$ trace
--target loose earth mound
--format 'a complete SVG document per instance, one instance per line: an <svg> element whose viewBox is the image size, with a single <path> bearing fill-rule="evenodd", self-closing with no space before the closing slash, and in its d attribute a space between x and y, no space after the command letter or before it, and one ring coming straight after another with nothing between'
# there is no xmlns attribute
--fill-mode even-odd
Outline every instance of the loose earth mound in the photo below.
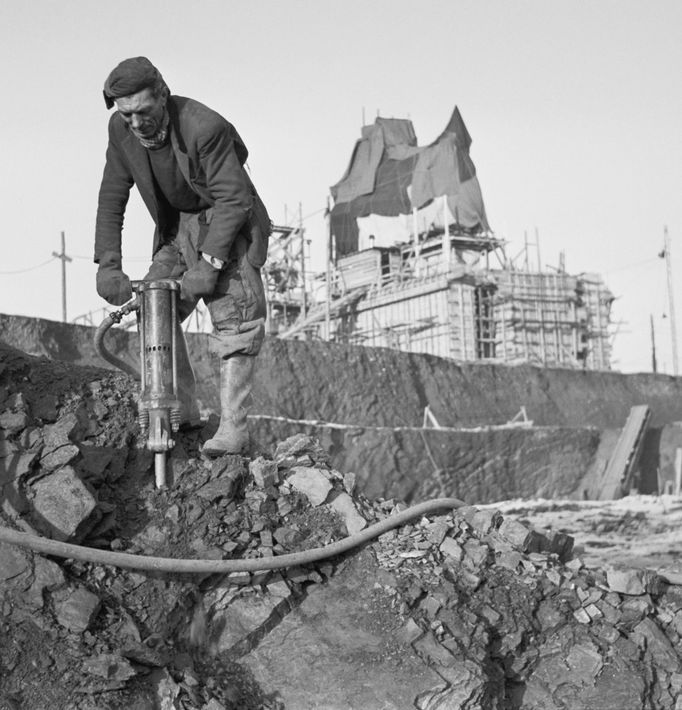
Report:
<svg viewBox="0 0 682 710"><path fill-rule="evenodd" d="M534 527L494 508L461 507L416 517L347 552L306 565L248 572L185 574L148 572L40 554L0 541L0 708L236 710L254 708L475 710L518 709L658 710L682 706L682 671L679 652L682 629L682 588L644 568L586 566L566 531ZM171 558L266 561L290 553L323 547L375 525L398 520L406 507L398 500L370 499L357 492L353 473L333 470L327 454L313 438L300 434L279 442L273 451L255 449L249 457L203 458L200 447L217 423L180 436L171 458L169 487L155 490L151 459L137 430L134 386L129 378L102 370L60 364L0 346L0 471L2 527L101 550Z"/></svg>

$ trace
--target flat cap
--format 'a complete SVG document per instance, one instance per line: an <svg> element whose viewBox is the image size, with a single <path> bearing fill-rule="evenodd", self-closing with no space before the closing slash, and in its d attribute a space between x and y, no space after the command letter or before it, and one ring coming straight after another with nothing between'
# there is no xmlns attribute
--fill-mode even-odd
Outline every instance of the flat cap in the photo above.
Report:
<svg viewBox="0 0 682 710"><path fill-rule="evenodd" d="M107 109L113 108L115 99L132 95L146 88L150 88L161 82L166 89L168 88L157 68L144 56L125 59L114 68L105 81L103 93Z"/></svg>

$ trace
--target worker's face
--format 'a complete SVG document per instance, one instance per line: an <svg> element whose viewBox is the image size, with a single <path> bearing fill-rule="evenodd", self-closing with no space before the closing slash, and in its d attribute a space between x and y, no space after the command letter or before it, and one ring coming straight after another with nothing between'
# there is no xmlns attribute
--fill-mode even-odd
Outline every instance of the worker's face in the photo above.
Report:
<svg viewBox="0 0 682 710"><path fill-rule="evenodd" d="M166 95L155 96L151 88L146 88L141 91L126 97L122 97L114 100L119 114L138 138L151 139L161 128L165 112L166 100Z"/></svg>

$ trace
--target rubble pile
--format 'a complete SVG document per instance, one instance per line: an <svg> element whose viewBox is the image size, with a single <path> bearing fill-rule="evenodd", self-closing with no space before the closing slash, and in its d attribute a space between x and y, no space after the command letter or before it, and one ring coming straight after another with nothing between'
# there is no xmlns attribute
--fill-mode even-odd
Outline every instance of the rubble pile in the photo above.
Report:
<svg viewBox="0 0 682 710"><path fill-rule="evenodd" d="M276 570L194 575L149 573L41 555L0 541L0 708L237 710L266 709L417 708L421 710L575 710L682 709L682 669L678 651L682 634L682 590L648 571L615 567L586 569L568 533L535 529L500 511L466 506L415 519L346 554L309 565ZM65 367L0 346L0 525L97 548L173 558L260 559L321 547L399 514L406 506L397 500L369 500L355 490L355 475L334 470L324 449L312 438L298 434L280 443L273 452L255 451L251 457L204 458L199 451L213 424L180 436L169 463L169 487L154 489L153 461L137 431L134 386L128 377L92 368Z"/></svg>

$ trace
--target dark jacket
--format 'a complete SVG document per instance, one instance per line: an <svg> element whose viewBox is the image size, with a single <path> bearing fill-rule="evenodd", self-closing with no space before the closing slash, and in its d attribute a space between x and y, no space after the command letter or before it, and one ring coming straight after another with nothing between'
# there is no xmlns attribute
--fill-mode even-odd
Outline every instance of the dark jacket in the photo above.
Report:
<svg viewBox="0 0 682 710"><path fill-rule="evenodd" d="M270 224L267 212L243 166L248 156L247 149L235 128L220 115L197 101L179 96L170 96L167 104L170 121L171 145L183 176L194 192L212 207L207 216L210 221L200 250L226 261L236 237L242 231L251 242L248 257L253 266L261 267L265 260ZM147 152L118 113L113 113L109 123L109 140L103 177L99 193L95 241L95 263L108 251L120 254L123 219L131 188L135 184L156 225L152 255L172 237L178 214L167 211L158 199Z"/></svg>

